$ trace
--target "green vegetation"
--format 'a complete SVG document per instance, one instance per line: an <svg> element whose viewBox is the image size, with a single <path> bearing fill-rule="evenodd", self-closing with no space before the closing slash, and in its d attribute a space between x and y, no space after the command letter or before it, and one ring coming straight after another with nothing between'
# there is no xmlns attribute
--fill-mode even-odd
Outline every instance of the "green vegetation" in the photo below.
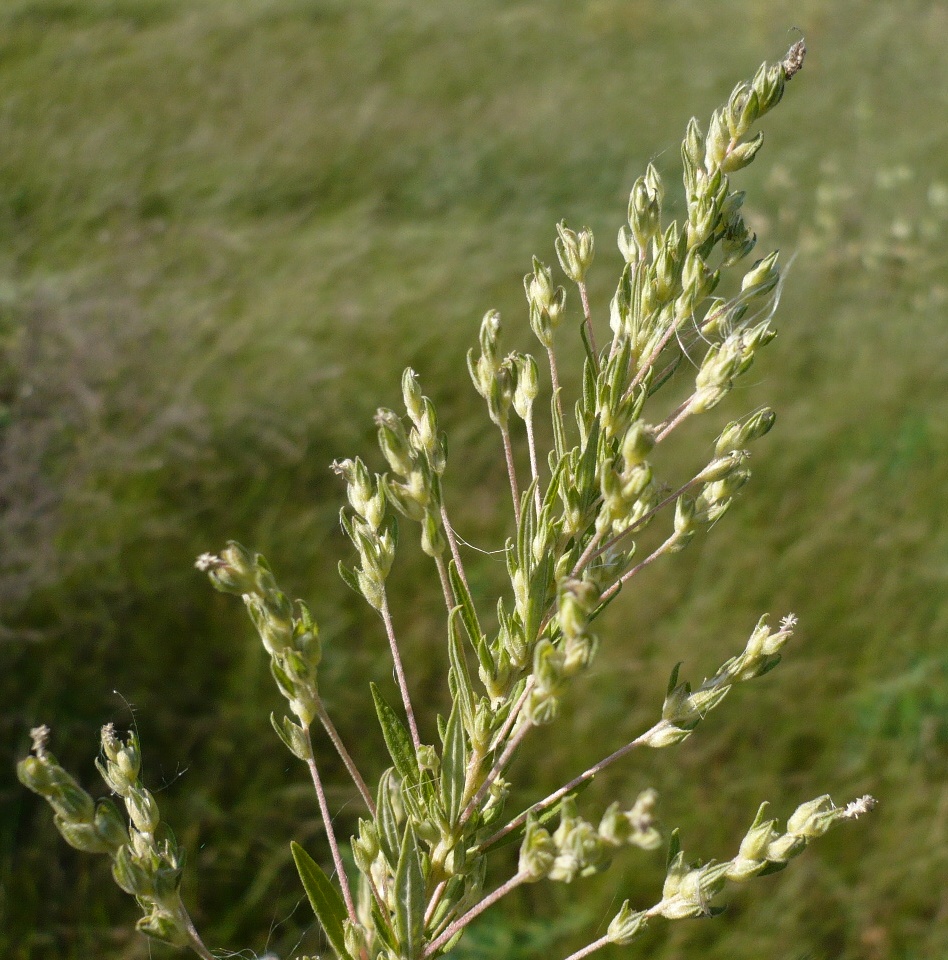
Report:
<svg viewBox="0 0 948 960"><path fill-rule="evenodd" d="M210 603L190 558L232 535L260 547L318 612L326 648L321 685L346 740L373 774L386 764L378 738L362 734L365 677L387 682L385 637L335 577L337 488L327 464L368 444L375 403L394 405L404 362L421 371L467 470L447 487L506 492L492 432L471 430L476 394L456 375L484 308L498 305L509 321L526 313L517 284L534 251L552 260L551 222L590 222L604 258L629 186L659 143L658 168L671 171L684 117L705 113L727 93L737 68L784 44L784 10L708 12L699 4L487 4L475 21L463 5L161 2L8 3L0 13L0 335L3 339L3 576L0 651L4 759L0 952L9 957L146 955L144 942L127 939L133 908L105 885L106 868L65 854L43 811L13 785L12 764L37 719L51 720L62 760L91 782L87 747L104 717L130 722L114 687L135 705L147 762L144 774L200 877L195 914L211 946L266 948L256 937L275 923L269 947L282 954L321 948L302 911L287 839L319 845L318 818L305 782L277 751L261 717L277 707L262 654L230 606ZM677 924L648 933L648 955L923 958L946 951L940 877L945 869L948 666L944 654L946 532L938 509L946 471L946 276L938 245L948 217L948 181L938 115L945 102L937 9L839 4L803 19L814 53L766 146L778 162L747 171L753 227L795 260L781 309L781 342L755 371L782 418L757 449L752 494L705 540L641 581L611 608L603 630L629 639L605 648L561 728L577 731L570 751L540 745L520 763L542 794L600 756L603 729L624 743L643 728L669 663L684 659L690 676L713 672L759 608L799 613L801 641L787 665L748 693L737 691L668 766L663 755L613 769L587 793L606 798L655 784L667 822L681 824L685 847L728 856L760 798L781 797L782 816L829 784L839 797L872 791L884 804L859 839L829 838L777 881L764 881L714 924ZM615 875L551 907L529 887L502 918L489 917L465 945L464 956L530 956L608 916ZM412 612L416 688L438 707L440 612L417 559L391 589ZM479 548L500 544L487 504L473 502L455 524ZM634 861L621 885L646 897L663 870ZM471 556L469 573L487 590L501 581L496 558ZM611 272L590 275L594 303L608 300ZM580 353L564 360L564 380L576 386ZM710 437L682 432L681 452ZM737 409L761 400L750 382Z"/></svg>

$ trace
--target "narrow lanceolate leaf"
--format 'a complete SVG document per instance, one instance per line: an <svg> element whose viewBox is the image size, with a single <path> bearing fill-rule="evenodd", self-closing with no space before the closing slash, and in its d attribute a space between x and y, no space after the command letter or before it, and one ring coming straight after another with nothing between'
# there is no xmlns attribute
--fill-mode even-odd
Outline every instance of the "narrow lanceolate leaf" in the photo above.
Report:
<svg viewBox="0 0 948 960"><path fill-rule="evenodd" d="M449 576L454 595L457 599L461 614L462 621L471 643L476 649L483 636L472 599L463 579L459 574L455 563L452 559L449 565Z"/></svg>
<svg viewBox="0 0 948 960"><path fill-rule="evenodd" d="M455 608L449 617L448 626L448 647L452 698L459 704L463 723L469 735L473 735L475 727L474 722L475 698L467 662L458 635L457 620L460 615L460 608Z"/></svg>
<svg viewBox="0 0 948 960"><path fill-rule="evenodd" d="M419 957L423 948L424 916L426 906L425 885L417 843L413 828L409 825L405 831L394 881L394 898L395 928L401 948L401 956L407 960Z"/></svg>
<svg viewBox="0 0 948 960"><path fill-rule="evenodd" d="M460 814L465 784L465 777L468 760L468 754L464 726L461 720L461 708L456 700L446 725L444 747L441 765L441 797L450 828L454 828Z"/></svg>
<svg viewBox="0 0 948 960"><path fill-rule="evenodd" d="M371 690L384 739L396 770L408 786L414 787L419 784L420 774L414 749L408 732L393 710L382 697L376 685L372 682Z"/></svg>
<svg viewBox="0 0 948 960"><path fill-rule="evenodd" d="M392 785L392 771L390 767L382 775L380 779L377 798L377 823L380 849L392 868L396 867L399 845L398 821L394 811L391 795Z"/></svg>
<svg viewBox="0 0 948 960"><path fill-rule="evenodd" d="M305 891L316 916L337 956L342 960L352 960L345 947L343 922L347 917L345 906L341 895L322 870L300 845L292 840L291 849Z"/></svg>

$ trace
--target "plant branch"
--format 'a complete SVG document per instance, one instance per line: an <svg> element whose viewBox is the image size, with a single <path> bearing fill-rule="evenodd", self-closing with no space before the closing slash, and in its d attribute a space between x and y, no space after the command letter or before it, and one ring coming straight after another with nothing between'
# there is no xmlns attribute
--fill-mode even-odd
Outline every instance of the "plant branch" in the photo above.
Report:
<svg viewBox="0 0 948 960"><path fill-rule="evenodd" d="M673 534L647 557L620 577L613 585L603 592L600 598L600 602L605 602L611 599L621 587L645 567L653 562L669 550L677 542L677 536Z"/></svg>
<svg viewBox="0 0 948 960"><path fill-rule="evenodd" d="M535 438L533 424L532 407L528 412L525 422L528 445L532 481L537 481L534 493L534 499L537 516L539 516L541 509L541 499L538 480L539 474Z"/></svg>
<svg viewBox="0 0 948 960"><path fill-rule="evenodd" d="M525 823L529 815L545 810L577 787L596 776L599 772L641 745L658 731L669 724L666 720L661 720L644 733L585 771L563 786L542 800L534 804L496 833L478 846L477 852L482 853L505 836Z"/></svg>
<svg viewBox="0 0 948 960"><path fill-rule="evenodd" d="M555 406L558 418L561 428L565 428L563 413L560 394L560 386L555 355L552 347L547 347L547 352L551 376L551 381Z"/></svg>
<svg viewBox="0 0 948 960"><path fill-rule="evenodd" d="M436 953L458 933L483 912L518 886L525 882L527 878L525 874L517 873L507 881L447 927L439 936L426 947L422 955L425 959Z"/></svg>
<svg viewBox="0 0 948 960"><path fill-rule="evenodd" d="M506 426L501 428L507 470L513 503L515 519L515 523L519 528L520 520L520 498L512 447L509 430Z"/></svg>
<svg viewBox="0 0 948 960"><path fill-rule="evenodd" d="M194 952L204 960L217 960L214 956L208 949L202 940L198 933L191 917L184 905L179 898L180 912L189 940L189 945Z"/></svg>
<svg viewBox="0 0 948 960"><path fill-rule="evenodd" d="M319 807L341 889L350 921L354 924L358 922L349 882L340 853L324 789L312 751L312 743L309 726L303 725L310 748L310 755L307 762L316 792Z"/></svg>
<svg viewBox="0 0 948 960"><path fill-rule="evenodd" d="M533 725L525 721L507 743L501 754L494 764L481 785L462 813L458 823L464 825L481 802L493 783L506 767L515 751Z"/></svg>
<svg viewBox="0 0 948 960"><path fill-rule="evenodd" d="M568 956L565 960L581 960L587 956L610 944L612 941L609 935L607 934L599 939L589 944L585 947Z"/></svg>
<svg viewBox="0 0 948 960"><path fill-rule="evenodd" d="M372 816L375 817L376 813L375 803L365 782L348 751L345 747L320 698L317 702L317 715L322 725L337 751Z"/></svg>
<svg viewBox="0 0 948 960"><path fill-rule="evenodd" d="M450 613L456 604L451 587L446 567L442 557L439 555L434 558L437 567L443 595L448 613Z"/></svg>
<svg viewBox="0 0 948 960"><path fill-rule="evenodd" d="M413 708L410 700L407 683L396 639L391 615L386 593L383 591L382 598L381 613L390 645L396 676L408 722L414 748L417 751L421 743L418 731Z"/></svg>
<svg viewBox="0 0 948 960"><path fill-rule="evenodd" d="M578 287L582 303L584 316L584 322L592 351L597 374L599 366L599 356L592 324L591 312L587 289L586 285L584 281L579 281Z"/></svg>
<svg viewBox="0 0 948 960"><path fill-rule="evenodd" d="M468 593L470 594L470 588L460 554L456 535L448 517L447 511L443 502L441 505L441 516L443 525L449 544L452 555L459 575Z"/></svg>

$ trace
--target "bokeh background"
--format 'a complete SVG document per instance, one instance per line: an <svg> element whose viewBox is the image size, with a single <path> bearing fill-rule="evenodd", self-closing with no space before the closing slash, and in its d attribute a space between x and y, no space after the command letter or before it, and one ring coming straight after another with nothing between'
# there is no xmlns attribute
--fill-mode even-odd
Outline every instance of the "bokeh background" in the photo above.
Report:
<svg viewBox="0 0 948 960"><path fill-rule="evenodd" d="M762 252L777 246L792 264L777 318L780 335L713 422L683 432L667 469L697 464L727 416L767 402L779 410L777 429L757 446L743 502L685 553L647 570L608 613L603 651L556 728L523 752L513 803L536 799L652 723L672 664L697 681L741 647L759 614L797 612L802 625L780 669L735 691L684 746L628 759L584 794L590 813L651 783L693 857L730 857L763 799L783 818L800 802L828 791L839 803L869 791L882 801L874 816L829 835L783 873L727 892L728 911L717 920L657 924L637 946L601 954L669 960L930 960L948 955L948 605L948 402L948 82L945 3L874 0L480 0L3 0L0 24L0 955L13 959L170 956L131 931L135 905L111 883L106 864L66 848L42 805L12 777L34 723L52 724L55 751L93 792L99 724L138 725L149 784L191 856L185 894L212 948L285 957L324 950L288 856L291 837L326 853L306 773L275 740L266 716L280 704L239 603L211 591L192 559L234 537L265 552L287 590L311 602L327 641L322 687L344 737L370 777L386 765L366 682L392 682L380 625L335 576L336 560L350 555L336 524L342 489L327 467L334 458L361 453L378 470L371 417L377 404L396 406L402 367L417 369L452 438L448 494L460 533L484 551L503 543L506 482L497 441L463 368L484 310L501 308L510 346L530 347L521 279L534 252L550 263L556 220L592 226L599 244L590 284L601 335L621 261L613 245L633 180L652 159L666 176L671 213L681 212L677 146L689 116L703 118L764 59L778 59L803 29L811 53L765 128L766 147L740 179ZM463 959L562 957L599 933L622 899L654 903L664 871L660 853L624 857L603 878L526 889L487 915L456 952ZM415 688L433 712L442 703L443 624L432 573L406 543L392 589ZM341 833L352 830L359 805L325 751ZM468 552L476 589L486 598L504 581L497 557ZM565 380L575 386L579 355L563 333Z"/></svg>

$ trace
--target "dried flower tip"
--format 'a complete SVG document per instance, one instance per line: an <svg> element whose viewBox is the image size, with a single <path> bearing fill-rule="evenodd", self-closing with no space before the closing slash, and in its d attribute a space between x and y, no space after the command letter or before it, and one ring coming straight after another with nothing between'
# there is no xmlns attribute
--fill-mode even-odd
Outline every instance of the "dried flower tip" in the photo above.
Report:
<svg viewBox="0 0 948 960"><path fill-rule="evenodd" d="M876 807L878 803L877 799L868 794L849 803L844 809L842 816L848 819L857 819L864 814L869 812Z"/></svg>
<svg viewBox="0 0 948 960"><path fill-rule="evenodd" d="M789 50L782 63L787 81L802 69L807 49L803 38L792 45Z"/></svg>
<svg viewBox="0 0 948 960"><path fill-rule="evenodd" d="M798 622L796 615L791 613L782 618L780 622L780 630L786 632L792 632L796 626Z"/></svg>
<svg viewBox="0 0 948 960"><path fill-rule="evenodd" d="M46 750L45 749L50 737L51 732L49 726L44 724L43 725L32 728L30 732L32 747L32 751L35 756L41 759L45 757Z"/></svg>
<svg viewBox="0 0 948 960"><path fill-rule="evenodd" d="M224 561L217 555L209 553L203 553L195 560L195 567L202 572L208 572L218 568L224 564Z"/></svg>

